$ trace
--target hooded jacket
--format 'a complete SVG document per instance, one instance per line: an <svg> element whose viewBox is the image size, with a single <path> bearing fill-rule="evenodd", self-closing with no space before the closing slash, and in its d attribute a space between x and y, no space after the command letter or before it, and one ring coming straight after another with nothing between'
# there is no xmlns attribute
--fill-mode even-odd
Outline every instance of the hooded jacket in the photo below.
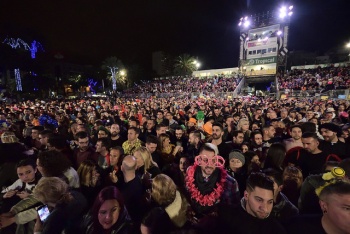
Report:
<svg viewBox="0 0 350 234"><path fill-rule="evenodd" d="M283 222L294 216L295 216L299 214L299 210L294 206L284 194L280 192L278 198L278 203L277 203L274 205L270 215L278 220L278 221Z"/></svg>

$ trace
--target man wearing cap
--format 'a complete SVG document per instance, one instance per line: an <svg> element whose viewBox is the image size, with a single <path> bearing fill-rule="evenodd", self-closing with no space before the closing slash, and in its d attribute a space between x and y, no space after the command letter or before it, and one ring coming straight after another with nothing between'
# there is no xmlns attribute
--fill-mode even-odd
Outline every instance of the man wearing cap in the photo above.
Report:
<svg viewBox="0 0 350 234"><path fill-rule="evenodd" d="M322 136L324 139L324 141L321 141L320 148L323 151L329 154L333 154L341 158L342 159L349 157L348 154L349 147L343 142L339 141L338 136L341 132L341 131L340 127L332 123L325 123L319 126L319 131Z"/></svg>
<svg viewBox="0 0 350 234"><path fill-rule="evenodd" d="M190 118L188 122L187 120L187 134L189 134L193 131L197 129L197 120L194 118Z"/></svg>

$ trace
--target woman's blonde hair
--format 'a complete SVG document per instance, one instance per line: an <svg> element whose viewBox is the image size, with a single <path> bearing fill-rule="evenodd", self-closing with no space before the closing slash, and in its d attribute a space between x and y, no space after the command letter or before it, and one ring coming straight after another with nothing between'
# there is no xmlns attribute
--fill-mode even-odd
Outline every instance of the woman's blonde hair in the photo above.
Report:
<svg viewBox="0 0 350 234"><path fill-rule="evenodd" d="M2 133L1 136L1 142L4 143L15 143L19 141L19 139L15 136L14 132L8 131L6 131Z"/></svg>
<svg viewBox="0 0 350 234"><path fill-rule="evenodd" d="M68 184L61 179L57 177L42 177L39 181L35 188L33 192L34 197L35 197L43 203L46 204L50 202L56 204L61 203L65 203L69 202L72 198L72 197L69 192L68 188L69 188Z"/></svg>
<svg viewBox="0 0 350 234"><path fill-rule="evenodd" d="M159 146L159 150L162 151L163 151L163 144L165 139L170 139L170 136L168 134L164 133L163 133L161 134L160 134L158 138Z"/></svg>
<svg viewBox="0 0 350 234"><path fill-rule="evenodd" d="M176 186L172 179L168 176L164 174L160 174L153 178L152 185L152 192L151 194L153 198L159 205L163 206L167 206L172 203L175 199L176 195Z"/></svg>
<svg viewBox="0 0 350 234"><path fill-rule="evenodd" d="M242 126L244 122L247 122L249 126L249 120L242 118L244 119L240 119L237 125L237 130L242 130Z"/></svg>
<svg viewBox="0 0 350 234"><path fill-rule="evenodd" d="M143 146L136 148L134 152L139 152L144 162L144 168L145 172L150 168L153 166L157 166L157 165L153 160L151 155L147 148Z"/></svg>
<svg viewBox="0 0 350 234"><path fill-rule="evenodd" d="M88 187L92 186L92 173L93 171L96 167L96 163L90 160L84 160L80 165L77 171L80 180L80 184Z"/></svg>

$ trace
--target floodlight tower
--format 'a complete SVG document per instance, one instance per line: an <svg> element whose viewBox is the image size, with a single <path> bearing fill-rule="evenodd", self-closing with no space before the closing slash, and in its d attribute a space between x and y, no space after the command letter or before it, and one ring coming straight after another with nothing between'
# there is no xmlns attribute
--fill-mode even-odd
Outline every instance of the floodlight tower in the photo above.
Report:
<svg viewBox="0 0 350 234"><path fill-rule="evenodd" d="M238 25L240 29L240 43L239 66L241 72L245 72L247 76L264 77L269 78L267 77L275 76L280 73L284 73L286 69L287 56L288 50L288 39L290 18L293 14L293 6L287 6L285 5L273 11L269 11L240 18Z"/></svg>
<svg viewBox="0 0 350 234"><path fill-rule="evenodd" d="M239 65L239 69L242 73L243 72L244 62L247 58L246 49L246 43L249 39L248 34L248 29L250 28L251 24L251 17L246 16L241 18L239 23L238 24L239 28L240 26L240 46Z"/></svg>
<svg viewBox="0 0 350 234"><path fill-rule="evenodd" d="M276 66L277 71L275 72L279 72L283 74L284 74L286 70L287 61L288 45L288 40L289 30L290 18L293 14L293 6L291 5L289 6L284 6L280 7L279 11L279 15L280 29L277 34L278 38L277 38L279 54L278 52L277 57L277 68Z"/></svg>

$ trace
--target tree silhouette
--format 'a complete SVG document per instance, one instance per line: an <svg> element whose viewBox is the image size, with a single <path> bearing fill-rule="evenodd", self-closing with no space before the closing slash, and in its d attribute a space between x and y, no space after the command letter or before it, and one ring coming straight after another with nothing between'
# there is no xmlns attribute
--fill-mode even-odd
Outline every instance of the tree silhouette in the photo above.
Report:
<svg viewBox="0 0 350 234"><path fill-rule="evenodd" d="M194 70L196 70L196 61L194 57L189 55L190 54L182 54L175 59L174 69L174 73L177 75L191 75Z"/></svg>

